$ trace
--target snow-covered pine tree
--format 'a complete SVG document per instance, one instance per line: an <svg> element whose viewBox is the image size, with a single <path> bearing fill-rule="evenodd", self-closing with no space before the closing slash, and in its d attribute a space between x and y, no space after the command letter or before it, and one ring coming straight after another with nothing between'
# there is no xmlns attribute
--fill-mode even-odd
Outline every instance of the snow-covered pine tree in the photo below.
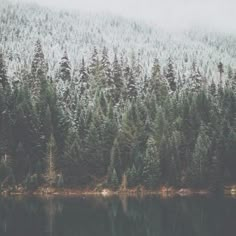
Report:
<svg viewBox="0 0 236 236"><path fill-rule="evenodd" d="M90 63L89 64L89 73L94 76L95 76L99 62L99 58L97 49L98 48L94 47L93 52Z"/></svg>
<svg viewBox="0 0 236 236"><path fill-rule="evenodd" d="M109 60L108 51L109 50L105 47L104 46L102 53L101 65L102 73L102 81L101 81L103 89L104 87L107 91L111 90L111 87L113 87L113 83L111 73L111 64Z"/></svg>
<svg viewBox="0 0 236 236"><path fill-rule="evenodd" d="M134 71L130 70L128 78L127 88L128 98L131 100L135 99L137 96L137 90L135 81L133 72Z"/></svg>
<svg viewBox="0 0 236 236"><path fill-rule="evenodd" d="M83 56L82 61L79 73L79 89L80 97L84 95L89 88L89 76L87 72L87 67L86 67L84 58Z"/></svg>
<svg viewBox="0 0 236 236"><path fill-rule="evenodd" d="M67 51L65 51L63 57L61 58L59 72L59 77L61 80L65 82L66 81L70 82L71 80L71 65L70 61L68 57Z"/></svg>
<svg viewBox="0 0 236 236"><path fill-rule="evenodd" d="M175 74L174 65L171 57L169 57L167 66L166 73L165 75L167 80L169 84L170 90L173 92L175 92L177 87L176 84L176 77L175 77L176 75Z"/></svg>
<svg viewBox="0 0 236 236"><path fill-rule="evenodd" d="M59 70L59 81L58 86L61 86L57 89L59 89L59 93L61 94L61 98L64 103L69 104L69 99L70 101L71 96L73 96L73 91L71 90L71 86L74 90L74 86L72 86L71 67L71 64L66 51L65 50L63 57L61 58Z"/></svg>
<svg viewBox="0 0 236 236"><path fill-rule="evenodd" d="M7 71L5 62L3 53L0 49L0 82L4 90L6 88L8 84Z"/></svg>
<svg viewBox="0 0 236 236"><path fill-rule="evenodd" d="M159 85L158 81L160 81L160 75L161 77L160 68L159 60L156 58L155 57L151 72L151 77L149 81L148 82L147 86L149 90L150 93L158 94L157 93L159 89Z"/></svg>
<svg viewBox="0 0 236 236"><path fill-rule="evenodd" d="M224 72L224 66L222 62L219 62L218 66L218 70L220 75L220 81L222 81L222 76Z"/></svg>
<svg viewBox="0 0 236 236"><path fill-rule="evenodd" d="M198 69L196 63L195 59L192 63L192 65L190 71L189 81L188 85L188 89L190 89L195 92L199 91L199 90L203 84L203 80L201 74L199 70L199 67Z"/></svg>
<svg viewBox="0 0 236 236"><path fill-rule="evenodd" d="M215 97L217 93L217 89L216 84L214 80L212 80L210 85L208 86L208 90L211 95L211 96Z"/></svg>
<svg viewBox="0 0 236 236"><path fill-rule="evenodd" d="M122 73L121 69L117 56L117 54L115 54L113 63L112 68L112 80L113 78L115 89L114 87L113 96L114 102L117 103L119 102L122 92L124 84L122 78Z"/></svg>
<svg viewBox="0 0 236 236"><path fill-rule="evenodd" d="M101 60L102 68L104 71L105 75L107 78L111 77L111 65L109 59L108 53L108 49L105 47L104 46L102 53L102 58Z"/></svg>
<svg viewBox="0 0 236 236"><path fill-rule="evenodd" d="M231 82L230 80L231 86L232 88L235 93L236 93L236 71L232 77Z"/></svg>
<svg viewBox="0 0 236 236"><path fill-rule="evenodd" d="M34 52L33 60L31 66L31 76L30 87L32 90L32 94L33 98L38 98L40 93L41 87L42 82L46 80L47 73L48 69L48 66L46 62L45 61L44 54L42 48L41 41L38 39L36 42Z"/></svg>
<svg viewBox="0 0 236 236"><path fill-rule="evenodd" d="M151 76L147 86L150 94L154 94L156 97L158 101L163 101L166 96L168 93L168 86L167 82L165 78L161 76L161 70L160 66L159 61L156 57L154 60L154 62L152 67Z"/></svg>

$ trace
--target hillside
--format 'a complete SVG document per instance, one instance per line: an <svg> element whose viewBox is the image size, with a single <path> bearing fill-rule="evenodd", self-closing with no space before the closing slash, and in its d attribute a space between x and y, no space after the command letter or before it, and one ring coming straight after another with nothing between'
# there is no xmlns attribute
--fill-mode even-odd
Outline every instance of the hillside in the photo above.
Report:
<svg viewBox="0 0 236 236"><path fill-rule="evenodd" d="M217 64L221 61L227 70L229 66L236 68L236 36L228 34L210 32L202 30L195 29L183 32L169 32L159 29L158 26L116 16L105 14L90 14L77 11L69 11L55 10L33 4L13 3L7 0L2 0L0 7L0 44L4 48L4 52L7 56L7 62L9 69L9 76L13 77L14 72L31 63L35 43L38 38L42 41L45 55L49 64L50 74L54 75L63 52L67 50L71 63L73 68L78 69L82 58L89 59L94 46L101 52L104 46L108 47L110 57L113 61L113 54L116 52L131 61L135 57L142 65L143 74L148 73L148 70L152 65L154 58L158 58L161 65L166 65L169 57L173 59L177 72L181 78L186 77L194 60L199 68L201 74L209 80L217 78Z"/></svg>

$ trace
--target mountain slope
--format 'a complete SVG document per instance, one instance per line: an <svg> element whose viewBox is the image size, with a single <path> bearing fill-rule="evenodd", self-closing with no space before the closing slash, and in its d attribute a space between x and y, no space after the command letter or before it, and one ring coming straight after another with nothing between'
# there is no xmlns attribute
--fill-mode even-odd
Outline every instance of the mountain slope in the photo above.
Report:
<svg viewBox="0 0 236 236"><path fill-rule="evenodd" d="M185 77L193 61L196 62L202 75L208 78L209 80L217 78L217 64L221 61L226 67L230 66L234 68L236 65L236 36L217 33L194 30L183 32L167 32L159 29L154 25L149 25L145 23L114 16L102 14L91 14L78 12L53 10L45 7L40 7L34 4L18 3L12 3L6 0L1 3L0 10L0 44L3 48L4 52L7 56L10 75L22 66L30 64L32 57L34 45L37 39L40 38L42 42L46 57L49 63L50 72L53 74L64 51L66 49L73 67L78 68L82 57L90 58L92 49L95 45L101 52L101 48L105 46L109 48L111 60L113 57L113 53L117 51L125 57L131 58L135 58L140 61L143 66L143 72L147 74L147 70L152 65L154 57L158 58L161 65L166 65L168 57L172 57L180 77Z"/></svg>

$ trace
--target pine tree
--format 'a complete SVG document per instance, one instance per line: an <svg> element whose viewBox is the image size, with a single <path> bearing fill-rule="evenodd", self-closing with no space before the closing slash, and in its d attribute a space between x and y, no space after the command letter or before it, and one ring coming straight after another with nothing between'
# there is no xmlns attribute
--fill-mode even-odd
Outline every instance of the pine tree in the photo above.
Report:
<svg viewBox="0 0 236 236"><path fill-rule="evenodd" d="M30 86L32 90L32 94L34 98L38 98L40 94L41 86L43 81L46 81L47 72L48 70L48 66L45 61L44 54L42 48L42 46L40 40L37 40L35 47L33 59L31 67L31 75L32 77L30 82Z"/></svg>
<svg viewBox="0 0 236 236"><path fill-rule="evenodd" d="M218 67L217 65L220 76L220 81L222 81L222 76L224 72L224 67L222 62L219 62Z"/></svg>
<svg viewBox="0 0 236 236"><path fill-rule="evenodd" d="M6 65L4 59L3 53L4 52L0 51L0 82L4 90L8 85L8 83L7 72Z"/></svg>
<svg viewBox="0 0 236 236"><path fill-rule="evenodd" d="M119 185L119 182L116 171L117 170L113 169L111 177L110 184L112 188L117 189Z"/></svg>
<svg viewBox="0 0 236 236"><path fill-rule="evenodd" d="M143 179L145 186L150 187L148 188L153 188L157 187L160 182L161 171L160 164L160 160L158 154L157 146L155 140L154 141L153 137L150 137L147 142L146 155L145 153L143 172Z"/></svg>
<svg viewBox="0 0 236 236"><path fill-rule="evenodd" d="M71 70L71 66L66 50L59 64L58 81L56 85L59 98L61 105L65 107L63 108L66 109L71 108L70 104L71 104L76 92L74 91L76 90L74 81L72 81Z"/></svg>
<svg viewBox="0 0 236 236"><path fill-rule="evenodd" d="M149 87L149 91L150 93L155 95L157 99L158 103L160 101L164 101L166 97L168 94L168 86L165 79L161 75L159 61L158 59L155 59L152 68L152 72L148 87Z"/></svg>
<svg viewBox="0 0 236 236"><path fill-rule="evenodd" d="M24 147L23 143L21 142L19 142L16 149L15 160L16 158L14 165L14 171L16 178L16 179L18 183L22 183L29 171L29 163L28 156Z"/></svg>
<svg viewBox="0 0 236 236"><path fill-rule="evenodd" d="M192 170L193 176L193 182L198 186L203 186L207 184L208 173L209 167L209 152L211 143L209 138L206 132L206 127L203 125L201 125L199 132L194 149L193 156L193 161L192 165L193 171Z"/></svg>
<svg viewBox="0 0 236 236"><path fill-rule="evenodd" d="M119 171L119 173L116 173L119 179L121 175L121 156L119 144L117 139L115 139L111 150L110 163L110 165L108 171L108 180L111 179L112 173L114 168L117 171Z"/></svg>
<svg viewBox="0 0 236 236"><path fill-rule="evenodd" d="M236 71L232 77L231 82L231 86L234 92L236 93Z"/></svg>
<svg viewBox="0 0 236 236"><path fill-rule="evenodd" d="M137 179L138 179L138 175L135 165L133 164L131 169L130 167L127 171L127 177L128 183L128 187L133 187L137 185L138 184Z"/></svg>
<svg viewBox="0 0 236 236"><path fill-rule="evenodd" d="M81 155L84 154L84 151L80 145L80 138L78 134L78 133L73 130L69 130L67 135L66 138L64 152L60 165L62 168L62 175L65 176L65 183L76 184L78 184L82 182L80 178L84 178L84 173L88 170L82 167L84 166L81 166Z"/></svg>
<svg viewBox="0 0 236 236"><path fill-rule="evenodd" d="M222 192L223 188L223 171L222 164L220 158L221 157L213 156L211 159L211 163L209 173L209 188L211 192L217 193Z"/></svg>
<svg viewBox="0 0 236 236"><path fill-rule="evenodd" d="M173 62L171 58L171 56L168 60L167 70L166 71L166 75L165 75L167 80L169 84L169 86L171 91L175 92L177 87L176 83L176 79L175 74Z"/></svg>
<svg viewBox="0 0 236 236"><path fill-rule="evenodd" d="M230 82L233 77L233 71L231 67L232 66L228 66L228 79Z"/></svg>
<svg viewBox="0 0 236 236"><path fill-rule="evenodd" d="M105 47L104 46L102 53L102 58L101 62L103 73L104 71L104 77L105 81L109 86L109 82L111 79L111 66L108 55L108 49Z"/></svg>
<svg viewBox="0 0 236 236"><path fill-rule="evenodd" d="M199 69L198 69L195 61L193 61L191 68L190 78L188 79L190 79L190 83L189 88L194 92L198 92L200 89L202 85L202 77L200 72Z"/></svg>
<svg viewBox="0 0 236 236"><path fill-rule="evenodd" d="M151 77L152 79L156 79L160 77L160 68L161 70L160 66L159 61L156 57L154 60L154 62L152 68L152 72Z"/></svg>
<svg viewBox="0 0 236 236"><path fill-rule="evenodd" d="M114 82L114 86L115 86L113 93L113 99L115 103L118 103L120 99L122 93L123 87L122 75L120 66L118 60L117 55L115 54L113 63L112 68L112 78Z"/></svg>
<svg viewBox="0 0 236 236"><path fill-rule="evenodd" d="M56 174L55 163L56 153L57 151L55 139L53 134L51 134L47 144L47 161L46 159L47 164L45 177L46 183L50 186L52 186L56 184Z"/></svg>
<svg viewBox="0 0 236 236"><path fill-rule="evenodd" d="M215 97L217 92L216 89L216 85L214 81L213 79L208 89L210 93L213 97Z"/></svg>
<svg viewBox="0 0 236 236"><path fill-rule="evenodd" d="M2 158L5 160L9 159L11 155L10 155L12 151L12 143L13 139L12 134L13 130L12 127L13 125L11 116L11 112L9 109L8 105L10 98L10 94L5 92L2 87L0 90L1 95L0 99L4 99L0 101L0 102L2 106L0 112L1 112L0 119L0 158Z"/></svg>
<svg viewBox="0 0 236 236"><path fill-rule="evenodd" d="M89 66L89 71L91 75L95 76L97 72L99 64L99 58L98 54L97 49L95 46L93 52Z"/></svg>
<svg viewBox="0 0 236 236"><path fill-rule="evenodd" d="M129 73L128 80L127 88L128 98L131 100L135 99L137 96L137 92L136 83L134 77L132 69Z"/></svg>
<svg viewBox="0 0 236 236"><path fill-rule="evenodd" d="M68 57L67 53L65 50L63 57L61 58L59 72L59 78L63 81L65 82L66 81L70 82L71 80L71 64Z"/></svg>
<svg viewBox="0 0 236 236"><path fill-rule="evenodd" d="M82 58L82 62L81 67L79 73L79 85L80 93L80 97L84 95L89 88L89 76L87 72L87 69L85 63L84 58Z"/></svg>

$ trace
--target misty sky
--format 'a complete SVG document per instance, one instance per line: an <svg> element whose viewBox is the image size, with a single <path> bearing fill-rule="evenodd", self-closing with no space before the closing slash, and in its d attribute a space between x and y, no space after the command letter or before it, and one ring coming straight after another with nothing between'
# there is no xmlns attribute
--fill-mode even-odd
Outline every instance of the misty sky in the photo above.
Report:
<svg viewBox="0 0 236 236"><path fill-rule="evenodd" d="M17 0L20 1L27 1L36 2L42 5L55 6L62 8L66 8L79 9L85 11L93 11L97 12L104 11L128 17L133 17L141 19L150 20L162 27L175 28L183 28L191 26L204 26L216 29L236 32L236 0Z"/></svg>

